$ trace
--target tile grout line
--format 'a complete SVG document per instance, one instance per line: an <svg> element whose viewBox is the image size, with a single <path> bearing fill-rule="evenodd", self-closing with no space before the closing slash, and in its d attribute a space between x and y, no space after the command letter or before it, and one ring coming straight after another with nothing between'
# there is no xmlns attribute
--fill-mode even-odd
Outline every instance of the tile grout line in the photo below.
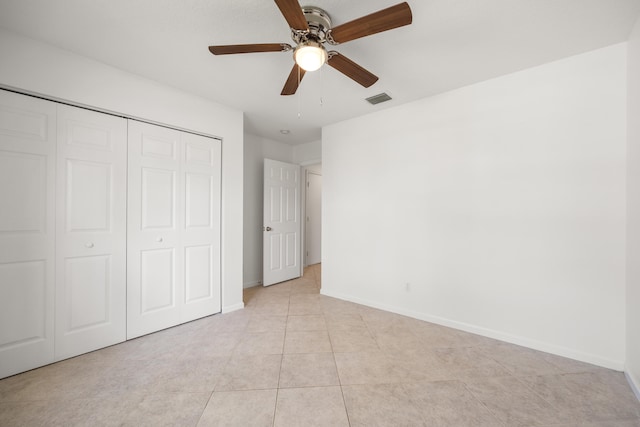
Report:
<svg viewBox="0 0 640 427"><path fill-rule="evenodd" d="M195 424L195 427L197 427L200 423L207 408L212 399L214 392L213 390L212 390L206 402L198 419ZM215 390L215 386L214 384L214 388Z"/></svg>
<svg viewBox="0 0 640 427"><path fill-rule="evenodd" d="M275 398L273 415L272 426L275 427L277 411L278 402L280 390L280 384L282 371L282 367L284 362L285 349L287 334L287 327L289 318L289 314L291 294L291 289L289 288L287 292L288 293L287 300L287 312L285 316L285 320L284 337L282 345L280 367L278 373L278 381L276 391L276 396Z"/></svg>
<svg viewBox="0 0 640 427"><path fill-rule="evenodd" d="M467 385L465 381L460 381L464 388L480 405L485 408L492 417L504 427L508 427L508 425L493 411L471 390L467 387Z"/></svg>
<svg viewBox="0 0 640 427"><path fill-rule="evenodd" d="M348 408L346 404L346 400L344 395L344 391L341 378L338 370L336 357L334 347L333 349L333 344L327 323L326 316L326 312L322 308L322 315L325 322L325 326L327 326L327 333L329 337L329 341L331 348L331 352L336 370L336 376L337 376L345 412L349 426L351 426L351 421Z"/></svg>

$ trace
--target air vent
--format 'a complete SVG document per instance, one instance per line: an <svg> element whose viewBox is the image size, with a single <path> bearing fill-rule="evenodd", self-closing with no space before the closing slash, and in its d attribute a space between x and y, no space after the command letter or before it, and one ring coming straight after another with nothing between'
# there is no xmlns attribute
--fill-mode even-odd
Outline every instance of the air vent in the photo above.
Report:
<svg viewBox="0 0 640 427"><path fill-rule="evenodd" d="M387 93L382 93L366 98L366 101L373 105L388 101L392 99Z"/></svg>

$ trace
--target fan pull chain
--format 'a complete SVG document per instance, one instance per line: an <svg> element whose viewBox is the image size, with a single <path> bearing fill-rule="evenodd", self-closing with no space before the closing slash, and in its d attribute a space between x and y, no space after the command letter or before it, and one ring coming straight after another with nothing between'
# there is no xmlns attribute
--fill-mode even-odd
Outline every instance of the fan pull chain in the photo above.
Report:
<svg viewBox="0 0 640 427"><path fill-rule="evenodd" d="M323 105L323 101L324 85L324 66L322 66L320 70L320 106L322 109Z"/></svg>
<svg viewBox="0 0 640 427"><path fill-rule="evenodd" d="M298 90L296 91L296 95L298 103L298 108L297 119L301 119L302 114L301 113L301 96L299 88L300 88L300 84L301 80L300 75L300 68L298 65L297 69L298 79Z"/></svg>

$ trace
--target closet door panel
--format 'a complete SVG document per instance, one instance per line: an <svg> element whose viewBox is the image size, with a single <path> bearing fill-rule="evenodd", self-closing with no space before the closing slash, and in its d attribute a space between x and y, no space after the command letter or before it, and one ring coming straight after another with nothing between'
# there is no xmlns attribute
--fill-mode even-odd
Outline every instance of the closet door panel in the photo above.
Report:
<svg viewBox="0 0 640 427"><path fill-rule="evenodd" d="M86 328L107 326L111 317L109 300L112 284L110 279L112 259L108 254L103 256L75 257L65 258L64 275L66 281L64 285L67 312L65 314L68 325L66 329L67 333L79 332ZM61 347L57 344L57 353L61 353Z"/></svg>
<svg viewBox="0 0 640 427"><path fill-rule="evenodd" d="M126 167L127 143L126 120L120 118L83 109L60 105L58 111L57 229L56 256L56 361L121 342L126 339Z"/></svg>
<svg viewBox="0 0 640 427"><path fill-rule="evenodd" d="M213 177L207 174L185 173L186 186L185 184L186 207L185 216L186 222L185 229L190 230L200 228L211 228L213 220L212 216L213 202Z"/></svg>
<svg viewBox="0 0 640 427"><path fill-rule="evenodd" d="M220 222L221 178L221 142L216 139L186 133L182 135L183 147L183 170L185 186L185 196L183 234L185 274L185 291L181 316L182 323L221 311L220 284Z"/></svg>
<svg viewBox="0 0 640 427"><path fill-rule="evenodd" d="M152 249L140 251L140 311L141 315L151 315L155 312L163 310L170 310L176 308L175 297L176 292L175 279L175 249Z"/></svg>
<svg viewBox="0 0 640 427"><path fill-rule="evenodd" d="M216 313L221 311L220 290L220 198L221 144L218 140L137 122L129 121L129 136L128 255L128 318L127 337L131 338Z"/></svg>
<svg viewBox="0 0 640 427"><path fill-rule="evenodd" d="M144 167L141 169L141 193L142 197L141 214L141 230L150 232L164 230L175 231L176 199L176 171L172 170Z"/></svg>
<svg viewBox="0 0 640 427"><path fill-rule="evenodd" d="M202 245L200 246L191 246L185 248L185 277L186 289L185 302L188 304L200 300L209 298L213 295L213 290L211 285L212 281L212 250L211 245Z"/></svg>
<svg viewBox="0 0 640 427"><path fill-rule="evenodd" d="M128 258L127 319L127 335L128 339L179 324L180 320L179 305L184 297L183 250L178 225L181 221L184 199L179 190L182 186L180 171L180 132L135 121L129 121L129 158L128 231L127 254Z"/></svg>
<svg viewBox="0 0 640 427"><path fill-rule="evenodd" d="M47 214L46 197L47 155L24 153L19 153L2 150L0 154L0 192L3 196L3 204L11 209L3 210L0 220L0 231L4 233L32 233L41 234L46 231Z"/></svg>
<svg viewBox="0 0 640 427"><path fill-rule="evenodd" d="M65 232L75 235L79 235L88 232L101 232L108 233L112 231L111 223L112 211L111 207L112 197L113 168L112 164L100 162L91 162L74 159L66 159L66 207L66 217Z"/></svg>
<svg viewBox="0 0 640 427"><path fill-rule="evenodd" d="M54 103L0 90L0 378L50 363L54 360L54 295L55 231L54 218L55 196L56 108Z"/></svg>

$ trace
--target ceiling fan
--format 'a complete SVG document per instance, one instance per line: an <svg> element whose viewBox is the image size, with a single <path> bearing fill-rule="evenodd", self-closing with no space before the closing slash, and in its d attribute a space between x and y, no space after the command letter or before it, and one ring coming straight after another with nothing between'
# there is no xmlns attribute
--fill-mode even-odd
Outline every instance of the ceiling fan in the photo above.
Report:
<svg viewBox="0 0 640 427"><path fill-rule="evenodd" d="M293 52L295 62L280 95L291 95L296 92L305 72L317 70L325 63L365 87L369 87L377 81L378 77L338 52L326 50L323 44L336 45L367 36L411 24L412 20L411 10L407 2L401 3L332 28L330 16L323 10L313 6L300 7L298 0L274 0L290 27L292 40L296 43L295 47L285 43L274 43L209 46L209 51L215 55L266 52Z"/></svg>

